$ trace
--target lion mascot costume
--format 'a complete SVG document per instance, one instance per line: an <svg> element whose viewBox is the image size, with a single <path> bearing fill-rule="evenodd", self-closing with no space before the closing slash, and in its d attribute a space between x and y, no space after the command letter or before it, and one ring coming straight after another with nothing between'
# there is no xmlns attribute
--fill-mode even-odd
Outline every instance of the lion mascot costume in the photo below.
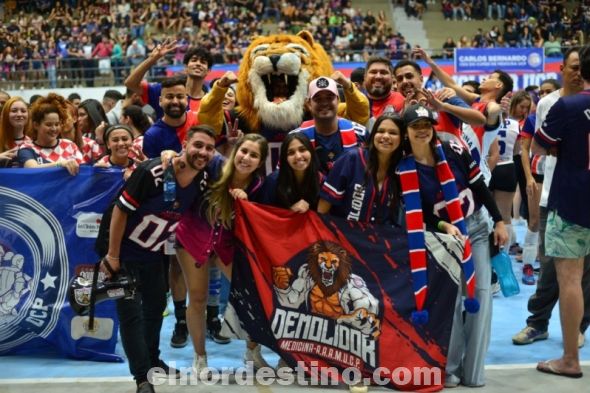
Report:
<svg viewBox="0 0 590 393"><path fill-rule="evenodd" d="M334 73L330 58L322 47L316 43L309 32L303 30L296 35L279 34L259 37L253 40L246 51L239 68L236 94L238 105L235 110L228 114L224 114L222 103L227 87L219 87L217 81L202 101L199 116L200 122L212 125L220 133L237 119L239 119L239 128L245 133L259 133L266 137L269 142L271 150L277 149L287 133L299 127L303 121L310 118L305 106L309 82L320 76L342 76ZM351 82L350 87L343 90L345 102L339 104L338 115L361 124L366 124L369 118L369 101Z"/></svg>

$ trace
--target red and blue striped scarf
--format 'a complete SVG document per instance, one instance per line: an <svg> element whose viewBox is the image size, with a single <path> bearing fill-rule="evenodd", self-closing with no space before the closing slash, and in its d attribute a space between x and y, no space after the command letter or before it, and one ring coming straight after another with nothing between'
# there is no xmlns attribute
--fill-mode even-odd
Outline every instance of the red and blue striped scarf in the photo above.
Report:
<svg viewBox="0 0 590 393"><path fill-rule="evenodd" d="M420 193L419 179L414 156L408 155L402 159L398 167L406 213L406 222L408 234L409 257L412 274L414 292L416 303L416 310L412 314L412 321L417 324L424 324L428 322L428 311L423 309L427 293L427 259L425 243L423 216ZM465 277L468 297L465 301L465 309L472 314L479 310L479 304L475 298L475 272L471 252L471 247L454 177L447 161L441 144L437 142L436 149L439 159L435 169L446 203L447 213L451 223L459 228L465 239L463 256L461 266Z"/></svg>

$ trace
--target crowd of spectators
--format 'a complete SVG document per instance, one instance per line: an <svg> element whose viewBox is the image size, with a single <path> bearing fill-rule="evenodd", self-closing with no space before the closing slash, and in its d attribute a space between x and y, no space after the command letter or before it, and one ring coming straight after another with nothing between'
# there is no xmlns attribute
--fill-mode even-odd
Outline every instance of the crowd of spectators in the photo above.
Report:
<svg viewBox="0 0 590 393"><path fill-rule="evenodd" d="M407 55L411 47L406 41L404 37L393 29L383 11L374 14L370 9L364 12L360 9L354 9L349 0L333 0L329 1L307 0L284 2L281 7L281 17L278 23L278 31L288 33L296 33L301 30L311 31L315 39L329 52L334 62L346 62L353 61L364 62L372 55L384 56L393 59L400 59Z"/></svg>
<svg viewBox="0 0 590 393"><path fill-rule="evenodd" d="M141 62L159 42L165 39L176 39L180 44L175 54L154 69L154 73L161 73L168 64L180 64L188 47L197 44L210 50L218 63L238 62L242 50L248 45L252 36L263 33L260 22L266 15L265 3L273 3L261 0L211 0L207 1L187 0L64 0L10 1L3 3L4 22L0 23L0 77L5 88L34 88L37 80L45 80L47 85L53 88L65 86L93 85L96 74L114 75L116 84L120 84L131 67Z"/></svg>
<svg viewBox="0 0 590 393"><path fill-rule="evenodd" d="M96 76L114 76L114 83L121 84L130 69L141 62L157 44L165 39L176 39L180 44L174 55L161 61L152 71L151 78L163 75L167 66L181 63L188 46L197 45L210 49L216 63L237 63L254 36L268 32L262 30L263 22L275 23L279 32L295 32L307 28L326 49L332 48L333 61L365 61L369 55L378 54L396 58L410 48L403 37L393 31L382 12L375 15L370 11L364 13L351 7L348 0L321 1L317 0L288 1L284 0L216 0L201 1L191 0L62 0L8 1L3 4L4 21L0 25L0 78L3 88L15 88L93 86Z"/></svg>
<svg viewBox="0 0 590 393"><path fill-rule="evenodd" d="M499 24L492 27L489 31L485 32L480 27L471 38L464 34L456 41L450 36L443 45L443 56L447 58L452 57L454 47L471 47L478 48L495 47L533 47L545 49L545 55L550 57L561 56L564 50L572 46L583 45L587 34L590 30L590 0L582 0L570 11L564 1L543 1L523 0L519 1L503 0L488 0L486 18L492 20L498 20ZM469 19L477 15L477 19L484 19L484 3L479 1L442 0L443 14L447 20L458 19ZM476 2L480 6L476 15L474 11ZM457 6L462 10L457 12Z"/></svg>

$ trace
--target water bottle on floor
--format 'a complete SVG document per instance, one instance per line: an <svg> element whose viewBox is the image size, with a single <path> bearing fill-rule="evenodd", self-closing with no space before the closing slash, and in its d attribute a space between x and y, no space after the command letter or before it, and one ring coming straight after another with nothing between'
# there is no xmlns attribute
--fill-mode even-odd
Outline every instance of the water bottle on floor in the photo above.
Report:
<svg viewBox="0 0 590 393"><path fill-rule="evenodd" d="M518 294L520 290L518 282L513 272L511 259L507 253L502 249L498 254L493 257L491 261L493 267L497 274L502 292L505 297L509 297Z"/></svg>

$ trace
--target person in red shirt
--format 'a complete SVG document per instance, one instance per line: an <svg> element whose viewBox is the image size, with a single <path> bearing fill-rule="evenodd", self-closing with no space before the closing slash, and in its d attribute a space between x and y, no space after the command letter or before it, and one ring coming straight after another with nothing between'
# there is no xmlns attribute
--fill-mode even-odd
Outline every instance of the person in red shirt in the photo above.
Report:
<svg viewBox="0 0 590 393"><path fill-rule="evenodd" d="M364 86L369 99L370 117L368 129L377 117L386 112L392 112L400 114L403 110L404 104L404 98L401 94L394 90L394 72L390 60L384 57L371 57L367 63L364 81Z"/></svg>

